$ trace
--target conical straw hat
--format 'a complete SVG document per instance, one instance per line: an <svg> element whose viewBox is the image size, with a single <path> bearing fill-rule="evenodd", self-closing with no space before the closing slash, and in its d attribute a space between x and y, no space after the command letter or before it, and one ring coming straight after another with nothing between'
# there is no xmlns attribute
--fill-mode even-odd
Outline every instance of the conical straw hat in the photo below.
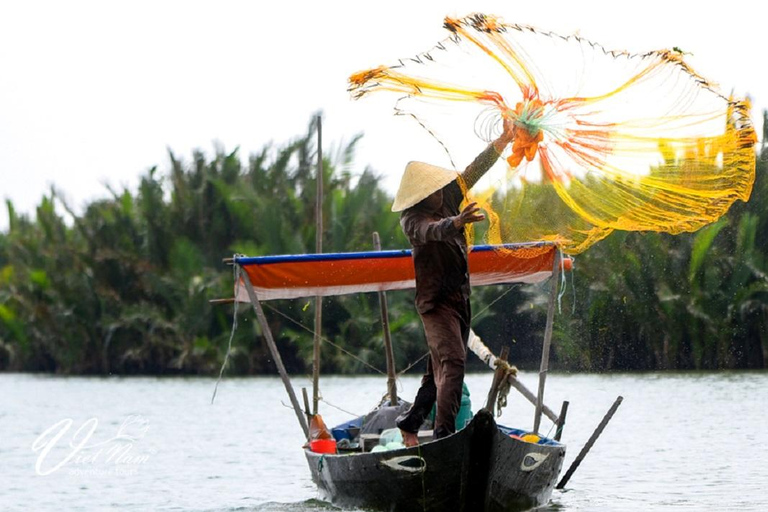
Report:
<svg viewBox="0 0 768 512"><path fill-rule="evenodd" d="M413 206L430 195L456 179L459 174L455 171L421 162L413 161L407 164L392 206L392 212L398 212Z"/></svg>

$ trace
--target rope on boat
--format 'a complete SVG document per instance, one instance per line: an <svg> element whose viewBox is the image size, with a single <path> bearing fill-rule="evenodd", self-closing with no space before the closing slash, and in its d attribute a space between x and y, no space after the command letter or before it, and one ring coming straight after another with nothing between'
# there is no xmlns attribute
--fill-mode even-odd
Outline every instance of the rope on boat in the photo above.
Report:
<svg viewBox="0 0 768 512"><path fill-rule="evenodd" d="M318 401L321 401L327 405L340 411L350 415L356 418L364 415L358 414L348 411L337 406L320 397Z"/></svg>
<svg viewBox="0 0 768 512"><path fill-rule="evenodd" d="M472 321L475 321L482 316L482 314L486 312L491 307L505 296L514 289L517 287L511 284L506 291L501 294L489 304L479 312L473 315Z"/></svg>
<svg viewBox="0 0 768 512"><path fill-rule="evenodd" d="M386 375L386 372L379 369L362 359L325 337L321 335L320 340L333 346L348 356L382 375ZM297 320L267 304L262 305L311 334L315 334L314 330L306 326ZM396 375L399 377L408 371L428 356L430 355L428 351L419 358L410 364Z"/></svg>
<svg viewBox="0 0 768 512"><path fill-rule="evenodd" d="M509 364L509 363L500 359L496 359L496 366L504 369L504 376L501 380L498 387L497 403L496 405L497 417L502 415L502 409L507 406L507 399L511 386L511 381L510 377L516 377L518 373L517 367Z"/></svg>
<svg viewBox="0 0 768 512"><path fill-rule="evenodd" d="M552 439L552 430L556 427L557 427L557 431L556 429L555 435L557 435L557 433L562 431L563 427L563 425L558 425L557 423L553 422L550 428L545 437Z"/></svg>
<svg viewBox="0 0 768 512"><path fill-rule="evenodd" d="M222 379L223 373L228 363L230 357L234 335L237 328L237 317L239 301L238 300L238 296L240 281L239 276L240 266L234 263L233 268L233 275L235 283L233 321L226 354L217 379L212 396L211 403L213 405L219 384ZM241 255L236 254L233 256L233 260Z"/></svg>
<svg viewBox="0 0 768 512"><path fill-rule="evenodd" d="M408 371L428 356L431 354L427 352L424 354L418 359L409 365L404 369L402 371L398 372L397 377L399 377Z"/></svg>
<svg viewBox="0 0 768 512"><path fill-rule="evenodd" d="M364 415L351 412L341 408L331 403L324 399L323 399L321 395L318 399L320 401L331 407L336 409L355 418L359 417ZM293 410L293 406L285 403L281 401L281 405L286 408ZM303 413L308 415L312 414L310 412L302 409Z"/></svg>
<svg viewBox="0 0 768 512"><path fill-rule="evenodd" d="M507 399L511 386L510 376L516 377L518 372L516 367L501 359L497 358L489 348L483 343L481 338L472 330L470 332L467 347L479 358L492 369L503 368L504 374L498 385L498 391L496 405L497 416L501 416L502 409L507 406Z"/></svg>
<svg viewBox="0 0 768 512"><path fill-rule="evenodd" d="M342 347L329 340L329 339L319 334L319 338L322 342L327 343L333 346L350 357L354 359L373 370L383 375L387 373L373 366L364 360L356 356ZM292 318L286 314L280 311L268 304L263 304L263 306L267 308L291 322L310 333L316 335L314 330L304 325L300 322Z"/></svg>

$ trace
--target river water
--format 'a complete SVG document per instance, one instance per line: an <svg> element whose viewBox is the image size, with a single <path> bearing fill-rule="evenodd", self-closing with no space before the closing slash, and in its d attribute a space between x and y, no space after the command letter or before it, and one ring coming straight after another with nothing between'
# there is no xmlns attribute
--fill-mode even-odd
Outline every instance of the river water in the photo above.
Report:
<svg viewBox="0 0 768 512"><path fill-rule="evenodd" d="M230 378L221 382L215 404L210 404L215 381L207 378L89 378L4 374L0 376L0 510L149 510L272 511L303 512L336 509L323 501L313 484L301 448L303 436L279 378ZM555 490L548 511L586 511L711 510L768 511L768 372L713 373L597 374L549 374L546 403L557 412L563 399L571 402L563 438L568 447L564 472L619 394L624 402L563 493ZM384 377L326 377L321 380L321 412L330 426L368 411L387 389ZM513 390L499 423L529 430L533 422L533 407ZM475 411L490 387L491 373L467 375ZM404 376L399 380L400 394L411 400L418 386L418 376ZM534 373L522 373L520 378L531 390L536 388ZM294 380L297 390L310 384L304 377ZM544 433L551 427L544 421Z"/></svg>

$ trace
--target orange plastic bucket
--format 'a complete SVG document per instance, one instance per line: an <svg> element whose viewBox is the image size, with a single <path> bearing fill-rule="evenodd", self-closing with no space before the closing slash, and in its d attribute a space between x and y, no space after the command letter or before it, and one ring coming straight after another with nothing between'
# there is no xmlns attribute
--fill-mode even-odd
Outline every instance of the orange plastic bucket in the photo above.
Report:
<svg viewBox="0 0 768 512"><path fill-rule="evenodd" d="M336 441L333 439L318 439L310 442L310 450L317 453L334 454L336 453Z"/></svg>

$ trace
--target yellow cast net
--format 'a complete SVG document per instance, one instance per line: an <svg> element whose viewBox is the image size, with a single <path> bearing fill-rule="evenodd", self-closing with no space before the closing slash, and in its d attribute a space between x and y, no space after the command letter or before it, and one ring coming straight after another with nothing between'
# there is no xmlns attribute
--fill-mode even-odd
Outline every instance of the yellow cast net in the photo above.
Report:
<svg viewBox="0 0 768 512"><path fill-rule="evenodd" d="M544 33L527 26L506 24L494 16L476 14L460 19L446 18L445 27L451 35L428 52L401 61L356 73L349 78L351 95L356 99L378 90L399 93L395 113L412 116L443 145L452 166L461 171L478 153L478 137L487 142L500 135L505 117L516 126L515 138L502 157L472 190L472 197L489 213L485 241L492 244L537 241L556 241L566 253L577 254L615 230L658 231L674 234L698 229L722 216L736 199L748 200L754 179L756 134L749 117L749 102L727 98L683 61L683 53L676 49L637 54L610 51L583 38Z"/></svg>

